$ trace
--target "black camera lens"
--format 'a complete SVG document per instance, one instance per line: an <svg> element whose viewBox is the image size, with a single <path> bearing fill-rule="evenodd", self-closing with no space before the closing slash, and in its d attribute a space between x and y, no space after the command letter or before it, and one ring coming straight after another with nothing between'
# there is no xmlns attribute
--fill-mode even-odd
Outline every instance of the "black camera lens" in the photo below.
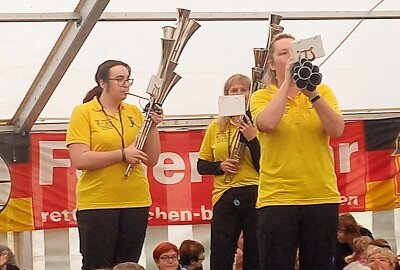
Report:
<svg viewBox="0 0 400 270"><path fill-rule="evenodd" d="M299 79L296 81L296 86L301 89L304 89L307 85L307 80Z"/></svg>
<svg viewBox="0 0 400 270"><path fill-rule="evenodd" d="M316 86L311 84L307 84L306 90L307 88L307 90L313 92L311 91L315 91L316 87Z"/></svg>
<svg viewBox="0 0 400 270"><path fill-rule="evenodd" d="M322 74L320 73L312 73L310 76L309 80L311 84L315 86L320 84L322 81Z"/></svg>
<svg viewBox="0 0 400 270"><path fill-rule="evenodd" d="M300 79L306 80L310 77L311 73L311 69L309 67L303 66L301 67L300 67L298 71L298 76L299 74Z"/></svg>
<svg viewBox="0 0 400 270"><path fill-rule="evenodd" d="M312 69L313 66L311 62L309 61L307 61L303 63L303 66L307 67L311 69Z"/></svg>
<svg viewBox="0 0 400 270"><path fill-rule="evenodd" d="M312 69L313 74L314 73L318 73L319 71L319 67L317 66L313 66Z"/></svg>

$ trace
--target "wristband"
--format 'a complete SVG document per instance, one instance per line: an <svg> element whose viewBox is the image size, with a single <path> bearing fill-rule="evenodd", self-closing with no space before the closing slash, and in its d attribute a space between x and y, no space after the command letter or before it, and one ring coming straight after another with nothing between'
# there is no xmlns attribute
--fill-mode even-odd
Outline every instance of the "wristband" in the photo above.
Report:
<svg viewBox="0 0 400 270"><path fill-rule="evenodd" d="M312 104L319 99L320 99L321 96L318 94L317 95L309 99L309 100Z"/></svg>
<svg viewBox="0 0 400 270"><path fill-rule="evenodd" d="M124 162L126 162L126 156L125 149L121 148L122 160Z"/></svg>

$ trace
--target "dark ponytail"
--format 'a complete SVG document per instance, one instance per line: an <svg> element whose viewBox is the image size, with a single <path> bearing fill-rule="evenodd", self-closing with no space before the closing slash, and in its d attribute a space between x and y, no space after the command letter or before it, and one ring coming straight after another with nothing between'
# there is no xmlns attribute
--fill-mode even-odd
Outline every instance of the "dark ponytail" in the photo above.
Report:
<svg viewBox="0 0 400 270"><path fill-rule="evenodd" d="M102 92L102 88L100 86L100 82L101 80L106 81L108 81L109 74L109 70L113 67L116 66L121 65L127 68L130 76L131 72L131 69L129 65L121 61L115 60L108 60L99 65L99 66L95 75L95 80L97 84L94 88L87 92L84 99L83 98L83 103L89 102L90 101L96 96L99 98Z"/></svg>
<svg viewBox="0 0 400 270"><path fill-rule="evenodd" d="M91 101L96 95L99 98L102 92L102 88L99 86L95 86L94 88L87 92L87 93L83 100L83 104L84 103Z"/></svg>

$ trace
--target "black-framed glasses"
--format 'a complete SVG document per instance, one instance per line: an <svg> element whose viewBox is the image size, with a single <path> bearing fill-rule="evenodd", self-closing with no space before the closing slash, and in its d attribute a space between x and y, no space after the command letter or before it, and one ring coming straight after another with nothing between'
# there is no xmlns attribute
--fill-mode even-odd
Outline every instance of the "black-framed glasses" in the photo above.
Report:
<svg viewBox="0 0 400 270"><path fill-rule="evenodd" d="M163 255L165 256L161 256L160 259L161 260L164 262L169 262L170 260L175 261L179 260L178 259L178 256L176 255L169 256L167 255Z"/></svg>
<svg viewBox="0 0 400 270"><path fill-rule="evenodd" d="M126 85L126 82L129 86L133 86L132 85L134 81L134 79L130 78L126 79L122 77L117 77L119 78L110 78L107 80L114 80L118 82L118 85L122 87Z"/></svg>

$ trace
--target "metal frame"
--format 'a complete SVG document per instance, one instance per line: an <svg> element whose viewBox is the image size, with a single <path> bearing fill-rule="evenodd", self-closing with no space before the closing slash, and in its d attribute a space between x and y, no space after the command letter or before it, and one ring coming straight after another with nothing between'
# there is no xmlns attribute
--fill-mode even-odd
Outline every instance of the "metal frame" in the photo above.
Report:
<svg viewBox="0 0 400 270"><path fill-rule="evenodd" d="M283 16L283 20L349 20L372 19L400 19L400 10L389 10L387 11L291 11L274 11L273 14L278 14ZM79 12L61 12L57 13L0 13L0 22L49 22L72 21L78 21L82 18ZM105 12L99 17L98 21L176 21L176 12ZM192 12L190 17L198 21L247 21L268 20L270 12Z"/></svg>
<svg viewBox="0 0 400 270"><path fill-rule="evenodd" d="M10 122L14 127L15 131L20 133L29 132L35 123L38 117L77 54L99 18L108 4L110 0L81 0L78 4L74 13L80 14L81 18L77 21L70 20L66 25L31 86L16 112Z"/></svg>

